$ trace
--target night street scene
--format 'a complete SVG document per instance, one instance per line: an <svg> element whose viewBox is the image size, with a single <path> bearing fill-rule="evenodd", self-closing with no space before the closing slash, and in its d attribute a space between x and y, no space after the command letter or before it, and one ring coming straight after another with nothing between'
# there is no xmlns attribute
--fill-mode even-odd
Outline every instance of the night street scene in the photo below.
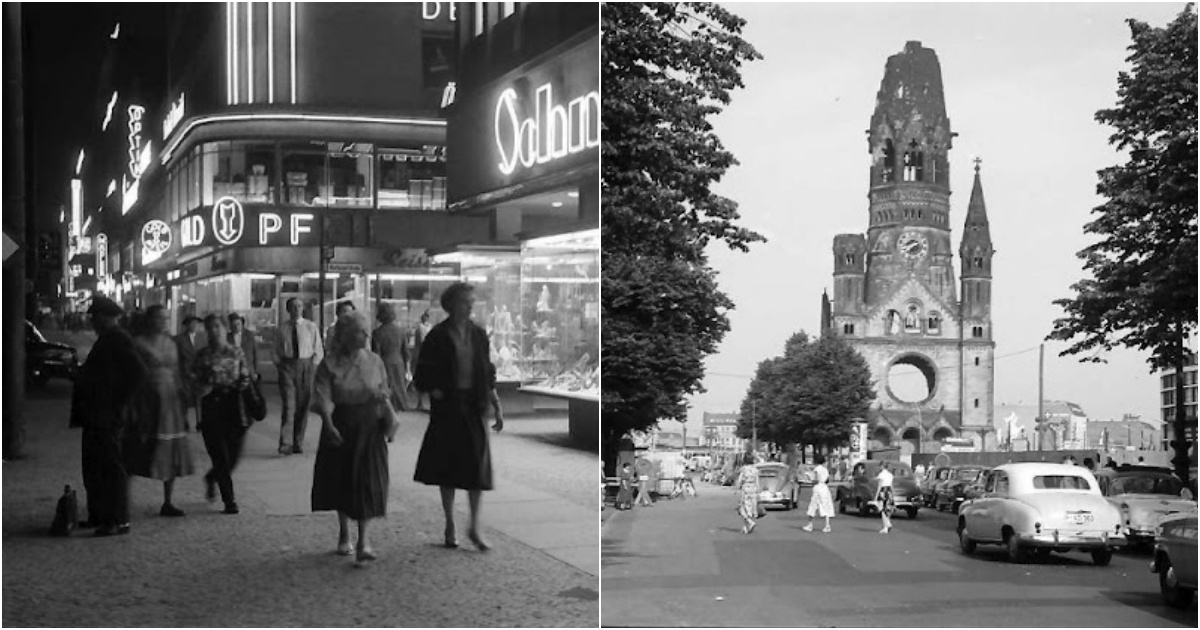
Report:
<svg viewBox="0 0 1200 630"><path fill-rule="evenodd" d="M606 478L601 533L603 627L1196 627L1197 30L1195 6L1183 3L957 4L752 3L661 5L607 3L601 6L603 333L602 455Z"/></svg>
<svg viewBox="0 0 1200 630"><path fill-rule="evenodd" d="M3 625L95 627L596 627L599 619L600 189L599 5L594 3L250 3L4 4L4 144Z"/></svg>

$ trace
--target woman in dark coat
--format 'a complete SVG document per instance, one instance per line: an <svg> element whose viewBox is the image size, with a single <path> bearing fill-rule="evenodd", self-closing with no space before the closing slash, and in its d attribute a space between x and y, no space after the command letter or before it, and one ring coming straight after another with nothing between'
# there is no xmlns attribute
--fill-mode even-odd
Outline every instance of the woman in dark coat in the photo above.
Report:
<svg viewBox="0 0 1200 630"><path fill-rule="evenodd" d="M483 417L490 402L495 414L494 431L503 429L503 416L495 386L495 369L489 358L489 342L486 332L470 320L474 302L473 287L465 283L454 283L441 295L441 304L450 317L430 330L423 343L413 381L417 389L430 395L430 420L418 458L414 479L419 482L440 487L446 523L444 540L446 547L458 547L453 508L456 489L467 489L471 514L468 537L479 550L486 551L491 547L479 535L479 518L481 491L493 489L489 442Z"/></svg>

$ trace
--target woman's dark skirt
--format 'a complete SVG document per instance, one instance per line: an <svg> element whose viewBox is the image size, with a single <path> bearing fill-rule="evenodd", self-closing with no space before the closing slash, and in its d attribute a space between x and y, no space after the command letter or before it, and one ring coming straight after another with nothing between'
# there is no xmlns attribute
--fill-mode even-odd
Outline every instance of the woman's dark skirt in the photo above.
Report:
<svg viewBox="0 0 1200 630"><path fill-rule="evenodd" d="M344 440L340 446L332 446L323 430L315 462L312 495L312 511L334 510L346 513L350 518L358 520L383 516L386 512L387 495L389 480L386 428L376 403L356 405L335 405L332 421Z"/></svg>
<svg viewBox="0 0 1200 630"><path fill-rule="evenodd" d="M426 431L416 466L414 480L429 485L445 486L469 490L492 490L493 486L489 441L484 420L479 410L480 406L469 391L448 392L441 400L431 400L430 422Z"/></svg>

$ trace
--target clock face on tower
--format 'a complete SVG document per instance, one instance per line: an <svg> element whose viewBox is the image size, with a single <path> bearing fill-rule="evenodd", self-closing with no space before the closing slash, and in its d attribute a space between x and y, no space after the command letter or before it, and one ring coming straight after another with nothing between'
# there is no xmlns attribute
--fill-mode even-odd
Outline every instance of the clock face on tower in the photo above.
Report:
<svg viewBox="0 0 1200 630"><path fill-rule="evenodd" d="M922 259L928 253L928 242L925 236L917 232L908 231L901 234L897 240L897 250L907 258L914 261Z"/></svg>

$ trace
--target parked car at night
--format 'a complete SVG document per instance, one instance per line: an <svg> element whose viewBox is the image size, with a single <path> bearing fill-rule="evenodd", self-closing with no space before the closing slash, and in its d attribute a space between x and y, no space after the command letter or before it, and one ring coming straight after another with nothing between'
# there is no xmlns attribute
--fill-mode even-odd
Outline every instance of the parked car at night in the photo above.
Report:
<svg viewBox="0 0 1200 630"><path fill-rule="evenodd" d="M798 505L799 487L792 471L785 463L768 462L755 465L759 475L759 505L781 507L787 510L795 509Z"/></svg>
<svg viewBox="0 0 1200 630"><path fill-rule="evenodd" d="M43 387L52 376L72 381L79 367L79 362L76 349L70 345L48 341L33 323L25 320L26 381L37 387Z"/></svg>
<svg viewBox="0 0 1200 630"><path fill-rule="evenodd" d="M953 467L949 466L932 466L927 472L924 478L918 481L922 496L923 505L927 507L933 507L935 501L937 486L949 479Z"/></svg>
<svg viewBox="0 0 1200 630"><path fill-rule="evenodd" d="M835 499L841 513L846 513L852 505L860 515L868 515L877 509L871 505L878 490L878 482L875 477L879 474L881 461L877 460L868 460L855 465L848 480L837 484ZM909 518L916 518L922 499L920 490L908 464L892 461L889 467L894 476L893 483L893 495L896 509L905 511Z"/></svg>
<svg viewBox="0 0 1200 630"><path fill-rule="evenodd" d="M933 507L939 511L948 510L953 513L957 513L961 504L965 500L967 488L978 482L986 468L978 465L960 465L951 467L949 478L937 485L935 489Z"/></svg>
<svg viewBox="0 0 1200 630"><path fill-rule="evenodd" d="M1196 610L1192 604L1197 588L1197 514L1170 516L1162 520L1157 529L1152 571L1158 574L1161 594L1165 603L1173 607Z"/></svg>
<svg viewBox="0 0 1200 630"><path fill-rule="evenodd" d="M1120 512L1129 545L1144 545L1153 543L1157 527L1163 518L1178 513L1195 515L1197 511L1197 501L1181 497L1186 485L1167 468L1136 466L1123 466L1116 469L1106 469L1096 472L1096 477L1101 491Z"/></svg>
<svg viewBox="0 0 1200 630"><path fill-rule="evenodd" d="M1002 465L986 473L982 497L964 503L960 508L957 529L962 552L972 554L978 544L1004 545L1010 562L1023 562L1031 549L1043 558L1051 553L1078 550L1089 552L1095 564L1103 566L1109 564L1114 550L1126 544L1120 512L1104 497L1094 476L1082 467L1060 464L1027 462Z"/></svg>

